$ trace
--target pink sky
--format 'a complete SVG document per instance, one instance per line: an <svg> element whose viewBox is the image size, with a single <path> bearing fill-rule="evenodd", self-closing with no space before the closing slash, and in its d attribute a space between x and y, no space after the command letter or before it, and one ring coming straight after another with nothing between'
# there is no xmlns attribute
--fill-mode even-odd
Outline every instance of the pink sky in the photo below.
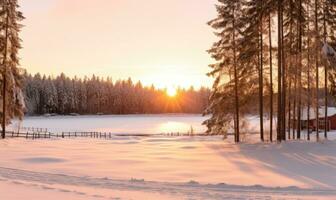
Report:
<svg viewBox="0 0 336 200"><path fill-rule="evenodd" d="M209 71L208 64L212 62L206 51L215 40L211 29L205 24L216 15L214 5L216 0L83 0L20 0L21 9L27 19L23 22L25 26L21 35L24 47L20 55L22 59L21 63L29 72L56 75L63 72L71 76L90 76L94 74L102 76L110 76L116 79L131 77L135 80L140 80L147 85L154 83L157 87L170 87L179 85L186 87L191 85L198 87L202 85L211 86L211 80L204 74Z"/></svg>

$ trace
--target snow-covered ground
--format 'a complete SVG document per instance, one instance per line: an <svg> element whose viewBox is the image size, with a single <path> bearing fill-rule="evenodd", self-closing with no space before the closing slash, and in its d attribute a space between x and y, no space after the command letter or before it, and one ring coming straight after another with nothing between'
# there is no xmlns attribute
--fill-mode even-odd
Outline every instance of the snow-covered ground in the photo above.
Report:
<svg viewBox="0 0 336 200"><path fill-rule="evenodd" d="M41 199L48 196L58 199L187 199L336 199L336 141L325 141L321 143L291 142L280 144L248 144L236 145L223 141L218 137L182 137L178 138L164 137L116 137L112 140L74 139L31 140L17 139L0 140L0 199Z"/></svg>
<svg viewBox="0 0 336 200"><path fill-rule="evenodd" d="M287 142L280 144L269 144L253 143L236 145L228 141L223 141L220 136L188 137L163 137L159 136L143 137L129 136L125 137L115 136L110 140L93 139L89 138L65 139L45 139L37 140L15 139L0 140L0 199L10 200L43 199L87 200L106 199L160 199L165 200L188 199L309 199L336 199L336 146L335 133L330 133L330 140L323 140L318 143L302 141ZM43 127L44 123L35 118L34 123ZM63 123L60 127L67 128Z"/></svg>
<svg viewBox="0 0 336 200"><path fill-rule="evenodd" d="M15 127L19 126L24 127L47 128L50 132L75 131L91 131L104 132L142 134L153 134L173 132L188 132L192 126L195 132L203 132L207 129L201 123L208 118L197 114L163 114L153 115L149 114L147 115L109 115L95 116L91 115L75 116L62 116L46 117L42 116L32 117L27 117L21 122L15 121L11 127Z"/></svg>

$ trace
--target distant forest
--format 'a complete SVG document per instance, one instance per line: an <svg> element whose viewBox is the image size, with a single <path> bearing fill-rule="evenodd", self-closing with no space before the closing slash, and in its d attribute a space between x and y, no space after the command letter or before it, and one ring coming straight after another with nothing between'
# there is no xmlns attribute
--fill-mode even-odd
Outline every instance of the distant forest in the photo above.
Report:
<svg viewBox="0 0 336 200"><path fill-rule="evenodd" d="M41 115L49 113L66 114L76 113L81 114L146 114L169 113L202 113L207 106L210 93L209 88L200 88L198 91L193 88L186 89L178 88L176 97L169 97L166 93L166 89L158 89L153 86L145 87L139 82L134 83L131 79L113 81L109 77L105 79L93 75L91 78L86 77L82 78L69 78L63 73L56 77L56 78L39 74L33 75L26 73L24 75L24 85L23 90L25 98L26 110L26 114L31 115Z"/></svg>

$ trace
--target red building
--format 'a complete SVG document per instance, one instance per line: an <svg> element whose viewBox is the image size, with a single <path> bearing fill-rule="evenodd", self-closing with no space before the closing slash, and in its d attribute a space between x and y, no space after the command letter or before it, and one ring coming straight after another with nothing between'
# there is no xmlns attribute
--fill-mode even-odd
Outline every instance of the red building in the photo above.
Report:
<svg viewBox="0 0 336 200"><path fill-rule="evenodd" d="M316 130L316 115L315 108L311 108L310 111L310 115L309 117L310 119L308 123L308 114L307 109L304 109L302 113L302 120L301 118L302 129L307 129L309 125L310 130ZM328 131L332 130L336 130L336 108L334 107L328 107L327 129ZM325 117L325 111L324 107L321 107L319 110L319 128L320 130L324 130L325 128L325 121L324 123Z"/></svg>

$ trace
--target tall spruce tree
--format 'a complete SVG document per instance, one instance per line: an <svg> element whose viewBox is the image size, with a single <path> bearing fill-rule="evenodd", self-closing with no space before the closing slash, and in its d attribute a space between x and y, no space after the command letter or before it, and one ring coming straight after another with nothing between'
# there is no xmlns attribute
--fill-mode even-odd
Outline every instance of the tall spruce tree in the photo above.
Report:
<svg viewBox="0 0 336 200"><path fill-rule="evenodd" d="M323 20L323 40L324 46L332 47L328 44L334 43L336 38L334 30L336 27L336 1L332 0L324 0L323 9L322 22ZM324 63L324 109L325 107L324 114L324 137L327 138L327 133L329 128L328 125L328 107L329 103L328 98L329 92L328 88L329 72L330 65L334 64L330 62L328 62L328 56L330 57L330 55L327 55L327 57L323 57L325 58Z"/></svg>
<svg viewBox="0 0 336 200"><path fill-rule="evenodd" d="M243 2L244 4L244 11L243 9L244 16L241 21L246 24L242 31L242 39L239 46L240 46L239 59L241 66L247 73L248 70L249 77L241 79L250 84L250 91L245 95L253 96L257 93L258 97L259 107L259 116L260 138L263 142L265 138L264 133L264 111L266 105L264 99L265 99L264 90L270 82L264 75L265 67L268 63L265 54L265 49L270 48L266 44L264 39L264 35L269 34L264 24L272 23L268 19L269 16L266 11L270 9L268 2L264 0L252 1L248 0ZM257 83L257 91L256 93L255 86L256 81ZM271 89L270 96L271 96L273 91ZM273 60L270 57L269 60Z"/></svg>
<svg viewBox="0 0 336 200"><path fill-rule="evenodd" d="M18 68L19 64L18 51L21 47L19 35L19 32L21 28L20 21L24 18L22 14L18 9L18 4L17 0L0 0L0 8L1 10L0 15L1 25L0 29L1 33L0 41L1 61L1 70L2 78L1 82L2 86L2 113L2 138L5 138L6 126L15 117L22 118L24 107L25 107L21 87L21 80L22 78L20 69Z"/></svg>
<svg viewBox="0 0 336 200"><path fill-rule="evenodd" d="M241 73L238 58L238 42L240 37L241 27L241 21L240 23L242 5L241 1L229 0L219 0L216 6L218 15L215 19L209 22L209 25L216 31L215 34L219 37L219 41L215 42L209 52L216 61L218 63L209 66L213 69L208 75L215 78L212 94L210 98L211 103L206 112L213 116L204 123L208 126L208 133L226 134L229 130L230 124L234 124L234 130L235 142L240 142L240 102L238 94L241 87L239 84Z"/></svg>

